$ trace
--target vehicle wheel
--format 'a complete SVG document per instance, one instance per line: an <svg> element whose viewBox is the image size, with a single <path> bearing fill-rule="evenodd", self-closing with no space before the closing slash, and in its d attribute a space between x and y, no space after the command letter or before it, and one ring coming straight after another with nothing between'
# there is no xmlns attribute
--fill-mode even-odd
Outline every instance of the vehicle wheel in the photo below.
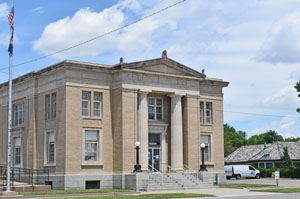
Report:
<svg viewBox="0 0 300 199"><path fill-rule="evenodd" d="M260 175L258 174L256 174L255 178L258 179L260 179Z"/></svg>
<svg viewBox="0 0 300 199"><path fill-rule="evenodd" d="M230 180L232 178L228 177L225 177L228 179L226 180Z"/></svg>
<svg viewBox="0 0 300 199"><path fill-rule="evenodd" d="M241 175L237 175L236 178L236 180L240 180L241 179Z"/></svg>

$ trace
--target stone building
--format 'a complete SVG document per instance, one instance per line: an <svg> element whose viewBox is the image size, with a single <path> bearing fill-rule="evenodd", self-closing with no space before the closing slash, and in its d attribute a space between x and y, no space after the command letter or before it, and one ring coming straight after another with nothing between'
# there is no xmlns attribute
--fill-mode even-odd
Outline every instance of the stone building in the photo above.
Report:
<svg viewBox="0 0 300 199"><path fill-rule="evenodd" d="M55 189L84 189L88 182L100 182L102 188L122 188L126 187L125 175L132 173L136 160L135 142L140 140L140 162L144 173L150 173L154 170L162 173L171 169L175 171L192 170L198 171L201 163L200 143L205 143L205 163L210 174L224 173L223 116L223 97L222 88L227 86L228 82L213 78L209 78L203 73L194 70L167 57L165 50L161 58L129 63L125 63L121 57L119 64L113 65L97 64L66 60L43 69L26 74L13 80L13 99L12 162L15 167L40 169L45 168L50 170L50 179ZM7 142L7 134L8 88L7 83L2 83L0 89L0 164L6 164Z"/></svg>

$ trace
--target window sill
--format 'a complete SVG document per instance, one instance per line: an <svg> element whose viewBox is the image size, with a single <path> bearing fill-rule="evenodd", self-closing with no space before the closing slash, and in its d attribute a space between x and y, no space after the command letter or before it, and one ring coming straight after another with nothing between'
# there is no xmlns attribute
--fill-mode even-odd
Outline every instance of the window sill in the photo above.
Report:
<svg viewBox="0 0 300 199"><path fill-rule="evenodd" d="M17 130L24 129L24 124L20 125L14 126L12 126L12 130Z"/></svg>
<svg viewBox="0 0 300 199"><path fill-rule="evenodd" d="M205 162L204 164L207 166L214 166L214 162Z"/></svg>
<svg viewBox="0 0 300 199"><path fill-rule="evenodd" d="M99 162L84 162L80 165L83 166L103 166L103 164Z"/></svg>
<svg viewBox="0 0 300 199"><path fill-rule="evenodd" d="M200 126L212 126L214 124L200 124Z"/></svg>
<svg viewBox="0 0 300 199"><path fill-rule="evenodd" d="M94 120L101 121L102 119L102 117L91 117L83 116L82 119L85 120Z"/></svg>
<svg viewBox="0 0 300 199"><path fill-rule="evenodd" d="M56 167L56 164L44 164L44 167Z"/></svg>

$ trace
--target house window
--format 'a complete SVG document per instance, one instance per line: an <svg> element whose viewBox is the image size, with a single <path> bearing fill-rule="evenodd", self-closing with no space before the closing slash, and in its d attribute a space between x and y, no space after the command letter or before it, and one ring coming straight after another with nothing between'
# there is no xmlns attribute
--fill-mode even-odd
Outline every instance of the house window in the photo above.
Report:
<svg viewBox="0 0 300 199"><path fill-rule="evenodd" d="M56 93L51 93L53 94L49 94L45 95L45 118L46 120L55 119L56 117Z"/></svg>
<svg viewBox="0 0 300 199"><path fill-rule="evenodd" d="M16 126L24 124L24 104L22 103L18 103L20 104L15 104L14 107L14 125Z"/></svg>
<svg viewBox="0 0 300 199"><path fill-rule="evenodd" d="M210 136L208 135L201 135L200 138L200 144L203 143L205 144L204 153L204 161L206 162L210 162L211 160L211 143ZM202 153L200 153L201 155L202 157ZM201 151L201 148L200 149Z"/></svg>
<svg viewBox="0 0 300 199"><path fill-rule="evenodd" d="M52 110L51 108L52 112L52 117L53 119L56 118L56 93L52 93L51 96L51 100Z"/></svg>
<svg viewBox="0 0 300 199"><path fill-rule="evenodd" d="M47 164L54 164L55 162L55 136L54 132L49 132L46 134L47 136L46 140L47 138L46 150L47 160Z"/></svg>
<svg viewBox="0 0 300 199"><path fill-rule="evenodd" d="M46 112L46 120L49 120L51 117L51 108L50 99L50 95L46 95L45 98Z"/></svg>
<svg viewBox="0 0 300 199"><path fill-rule="evenodd" d="M85 131L85 155L84 160L88 162L97 162L98 160L99 136L99 132L97 131Z"/></svg>
<svg viewBox="0 0 300 199"><path fill-rule="evenodd" d="M212 103L210 102L206 102L206 124L211 124L212 122Z"/></svg>
<svg viewBox="0 0 300 199"><path fill-rule="evenodd" d="M148 98L148 119L151 120L158 121L162 121L163 115L163 106L162 99L160 98Z"/></svg>
<svg viewBox="0 0 300 199"><path fill-rule="evenodd" d="M90 92L88 92L84 91L83 93L82 91L82 115L85 116L89 116L90 114Z"/></svg>
<svg viewBox="0 0 300 199"><path fill-rule="evenodd" d="M101 112L102 106L102 93L96 92L94 94L94 116L98 117L102 117L101 116L102 110Z"/></svg>
<svg viewBox="0 0 300 199"><path fill-rule="evenodd" d="M200 103L200 124L203 124L204 116L204 103L202 100Z"/></svg>
<svg viewBox="0 0 300 199"><path fill-rule="evenodd" d="M21 138L14 138L14 166L16 167L20 167L21 163Z"/></svg>
<svg viewBox="0 0 300 199"><path fill-rule="evenodd" d="M273 167L273 162L260 162L259 164L259 168L273 168L274 166Z"/></svg>

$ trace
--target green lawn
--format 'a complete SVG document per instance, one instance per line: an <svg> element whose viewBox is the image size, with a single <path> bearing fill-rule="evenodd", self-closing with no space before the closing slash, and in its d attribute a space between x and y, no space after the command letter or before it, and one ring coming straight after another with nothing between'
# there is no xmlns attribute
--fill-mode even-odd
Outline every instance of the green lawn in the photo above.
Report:
<svg viewBox="0 0 300 199"><path fill-rule="evenodd" d="M95 199L99 198L104 199L158 199L177 198L186 198L205 197L214 197L213 195L199 194L187 194L180 193L176 194L153 194L135 195L124 195L106 196L98 196L80 197L68 197L68 199ZM62 199L64 198L60 198L58 199Z"/></svg>
<svg viewBox="0 0 300 199"><path fill-rule="evenodd" d="M109 193L126 192L132 192L132 190L122 189L91 189L89 190L53 190L46 192L20 192L21 195L27 195L25 196L32 195L43 195L60 194L76 194L93 193Z"/></svg>
<svg viewBox="0 0 300 199"><path fill-rule="evenodd" d="M256 190L250 190L252 191L267 192L283 193L293 193L300 192L300 188L282 188L278 189L272 189Z"/></svg>
<svg viewBox="0 0 300 199"><path fill-rule="evenodd" d="M218 186L222 188L250 188L265 187L273 187L276 185L271 185L255 184L219 184Z"/></svg>

